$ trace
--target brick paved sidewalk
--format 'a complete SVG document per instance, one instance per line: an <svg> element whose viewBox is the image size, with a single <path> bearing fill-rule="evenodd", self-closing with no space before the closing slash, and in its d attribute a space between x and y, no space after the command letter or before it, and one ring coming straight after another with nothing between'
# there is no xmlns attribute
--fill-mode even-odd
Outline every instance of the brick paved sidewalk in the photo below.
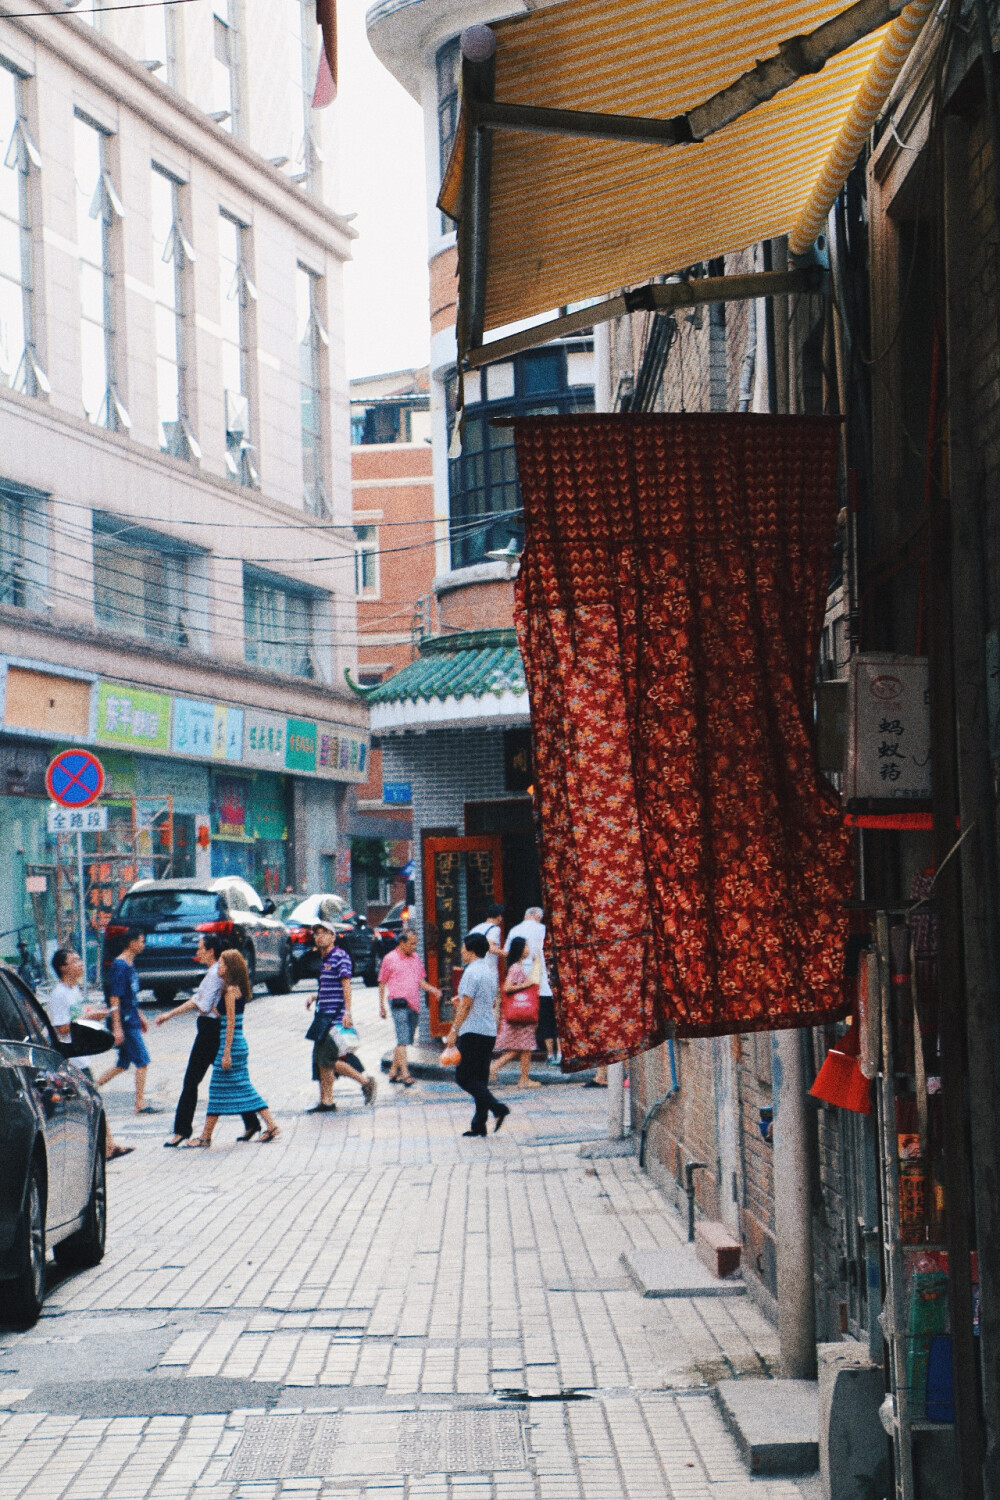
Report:
<svg viewBox="0 0 1000 1500"><path fill-rule="evenodd" d="M338 1082L336 1115L304 1115L313 1100L303 994L256 1000L246 1016L252 1078L274 1109L283 1133L271 1146L235 1144L238 1121L222 1121L211 1152L162 1151L172 1117L133 1116L127 1078L107 1090L113 1129L137 1151L111 1169L109 1251L100 1269L54 1281L42 1321L30 1334L0 1333L0 1500L345 1500L365 1496L418 1500L609 1500L675 1496L699 1500L816 1500L818 1481L749 1480L716 1412L708 1386L723 1374L765 1375L777 1360L776 1336L749 1298L643 1301L621 1272L622 1250L672 1246L683 1236L677 1217L631 1159L581 1160L579 1143L603 1133L606 1095L572 1086L506 1095L514 1110L500 1135L465 1141L469 1101L448 1083L424 1083L407 1092L382 1084L375 1108L366 1110L356 1085ZM150 1098L171 1109L190 1039L187 1018L151 1032ZM371 991L355 1005L365 1061L373 1071L391 1036Z"/></svg>

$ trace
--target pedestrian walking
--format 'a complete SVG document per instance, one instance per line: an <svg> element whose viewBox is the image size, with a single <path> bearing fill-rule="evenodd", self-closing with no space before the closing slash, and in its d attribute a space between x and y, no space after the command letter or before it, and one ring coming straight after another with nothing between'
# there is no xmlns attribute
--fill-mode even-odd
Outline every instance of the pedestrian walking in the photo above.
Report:
<svg viewBox="0 0 1000 1500"><path fill-rule="evenodd" d="M139 928L131 927L126 930L124 946L111 966L108 981L108 1000L111 1016L111 1028L118 1051L118 1064L96 1080L99 1088L131 1067L135 1067L135 1114L160 1114L159 1108L145 1102L145 1087L150 1057L143 1038L148 1029L148 1024L138 1005L139 982L133 962L145 945L145 935Z"/></svg>
<svg viewBox="0 0 1000 1500"><path fill-rule="evenodd" d="M487 935L472 930L463 941L462 959L466 966L461 977L454 1021L446 1042L449 1047L458 1047L462 1059L456 1069L456 1083L473 1098L475 1106L470 1129L462 1133L466 1136L479 1137L487 1135L488 1114L493 1113L495 1133L511 1111L491 1094L489 1087L490 1064L497 1033L496 1019L497 981L490 959L490 948Z"/></svg>
<svg viewBox="0 0 1000 1500"><path fill-rule="evenodd" d="M381 1019L385 1019L387 997L395 1030L396 1044L388 1076L389 1083L398 1083L408 1088L415 1082L409 1071L407 1047L414 1042L419 1015L421 990L440 998L442 991L428 982L423 960L417 952L417 933L411 928L404 928L401 933L397 946L382 959L378 977Z"/></svg>
<svg viewBox="0 0 1000 1500"><path fill-rule="evenodd" d="M200 934L194 960L206 968L206 973L193 996L178 1006L156 1018L156 1026L160 1027L175 1017L193 1010L197 1012L196 1034L191 1049L175 1113L172 1136L163 1143L166 1148L177 1148L192 1136L194 1116L197 1107L199 1087L216 1059L220 1045L222 1025L220 1010L223 1000L224 983L219 967L219 959L225 948L225 941L219 933ZM237 1137L238 1141L247 1142L260 1132L260 1121L256 1112L251 1110L243 1114L244 1134Z"/></svg>
<svg viewBox="0 0 1000 1500"><path fill-rule="evenodd" d="M73 949L59 948L52 955L51 963L58 981L44 1002L51 1022L60 1040L70 1042L72 1035L72 1021L82 1016L88 1019L99 1019L108 1013L106 1007L85 1007L80 986L84 973L83 959ZM132 1153L136 1148L117 1144L114 1140L105 1115L105 1158L109 1161L118 1159ZM74 1057L74 1063L92 1077L89 1058L84 1056Z"/></svg>
<svg viewBox="0 0 1000 1500"><path fill-rule="evenodd" d="M540 962L539 1002L539 1017L536 1029L537 1044L547 1052L547 1066L558 1067L561 1062L553 995L545 961L544 947L546 936L542 908L533 906L526 909L523 921L513 926L507 937L507 952L515 937L524 937L531 960Z"/></svg>
<svg viewBox="0 0 1000 1500"><path fill-rule="evenodd" d="M248 1067L249 1049L243 1031L243 1013L252 993L247 962L236 949L225 949L217 960L223 988L223 1033L211 1074L206 1120L200 1137L183 1143L187 1149L210 1147L219 1116L261 1114L267 1127L260 1139L261 1144L274 1140L280 1131L264 1100L251 1083Z"/></svg>
<svg viewBox="0 0 1000 1500"><path fill-rule="evenodd" d="M373 1104L377 1088L375 1079L366 1074L360 1060L352 1053L341 1053L334 1034L335 1027L352 1028L351 1001L352 962L349 955L336 944L336 932L331 923L321 919L312 925L313 940L322 957L317 994L306 999L306 1010L316 1004L316 1015L306 1035L313 1041L312 1076L319 1083L320 1095L318 1102L306 1112L311 1113L336 1112L333 1096L335 1075L347 1076L360 1084L366 1105Z"/></svg>
<svg viewBox="0 0 1000 1500"><path fill-rule="evenodd" d="M499 984L499 956L503 950L502 920L505 908L499 903L493 903L488 908L488 915L486 919L473 927L470 932L483 935L487 939L488 951L487 959Z"/></svg>
<svg viewBox="0 0 1000 1500"><path fill-rule="evenodd" d="M531 1057L535 1046L535 1033L538 1010L535 1006L535 1020L523 1021L508 1017L512 997L523 995L532 983L532 965L524 936L517 936L510 941L507 948L508 968L501 992L500 1023L496 1041L496 1050L501 1054L492 1064L489 1075L491 1083L496 1082L501 1068L518 1057L520 1061L520 1075L517 1086L522 1089L532 1089L541 1087L540 1083L530 1078Z"/></svg>

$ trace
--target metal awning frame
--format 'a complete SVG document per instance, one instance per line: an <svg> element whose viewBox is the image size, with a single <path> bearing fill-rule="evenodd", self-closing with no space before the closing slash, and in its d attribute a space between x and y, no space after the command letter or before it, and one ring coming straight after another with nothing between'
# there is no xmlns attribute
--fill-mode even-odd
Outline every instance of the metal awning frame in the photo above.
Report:
<svg viewBox="0 0 1000 1500"><path fill-rule="evenodd" d="M459 223L459 291L458 334L460 362L472 368L600 320L596 307L556 319L489 345L483 346L488 261L490 180L494 132L510 130L667 146L698 144L808 75L819 72L827 61L897 17L907 0L857 0L845 10L809 33L785 40L774 57L758 62L734 82L685 114L666 119L595 113L495 101L495 55L479 62L462 57L462 114L455 150L461 150L461 203ZM802 287L766 287L767 276L793 273L760 273L758 290L733 293L736 298L774 295ZM603 315L610 318L632 309L618 297L597 307L612 309ZM690 302L728 300L720 284L729 278L713 278L719 289L713 297L691 296ZM676 291L677 284L641 289L641 295ZM650 305L663 307L685 305L684 298ZM682 285L705 287L706 281ZM449 168L441 198L448 189Z"/></svg>
<svg viewBox="0 0 1000 1500"><path fill-rule="evenodd" d="M788 270L672 281L645 285L569 313L550 319L509 336L488 342L468 350L463 360L466 368L475 369L620 316L637 311L659 312L712 303L752 300L768 296L822 294L828 290L829 274L824 264L818 261Z"/></svg>

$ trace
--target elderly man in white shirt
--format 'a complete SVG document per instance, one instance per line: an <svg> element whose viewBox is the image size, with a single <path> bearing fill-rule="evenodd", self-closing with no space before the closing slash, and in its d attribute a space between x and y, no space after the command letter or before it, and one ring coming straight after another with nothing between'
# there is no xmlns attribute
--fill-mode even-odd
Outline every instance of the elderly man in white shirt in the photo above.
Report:
<svg viewBox="0 0 1000 1500"><path fill-rule="evenodd" d="M543 921L543 911L541 907L533 906L526 909L523 921L512 927L506 938L505 951L509 952L512 940L519 936L524 939L527 947L527 959L532 964L536 958L540 961L541 978L539 988L539 1019L536 1031L537 1041L544 1046L547 1053L547 1066L558 1067L561 1063L553 998L547 971L544 950L546 931Z"/></svg>

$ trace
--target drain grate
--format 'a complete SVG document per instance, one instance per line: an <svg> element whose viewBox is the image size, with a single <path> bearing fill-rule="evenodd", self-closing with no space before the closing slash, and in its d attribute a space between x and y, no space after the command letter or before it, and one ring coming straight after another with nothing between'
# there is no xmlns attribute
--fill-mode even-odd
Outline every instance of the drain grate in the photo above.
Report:
<svg viewBox="0 0 1000 1500"><path fill-rule="evenodd" d="M521 1417L513 1411L456 1411L275 1414L249 1417L224 1477L231 1482L298 1477L323 1478L389 1475L523 1471L526 1465Z"/></svg>

